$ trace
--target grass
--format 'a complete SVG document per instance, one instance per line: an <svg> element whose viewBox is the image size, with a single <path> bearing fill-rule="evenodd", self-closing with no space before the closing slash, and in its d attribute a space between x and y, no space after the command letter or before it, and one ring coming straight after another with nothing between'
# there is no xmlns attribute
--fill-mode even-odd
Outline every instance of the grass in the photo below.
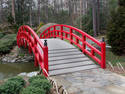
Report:
<svg viewBox="0 0 125 94"><path fill-rule="evenodd" d="M0 39L4 37L6 35L2 32L0 32Z"/></svg>
<svg viewBox="0 0 125 94"><path fill-rule="evenodd" d="M109 60L115 67L116 63L120 62L125 68L125 56L118 56L112 53L110 49L109 48L106 52L106 59L107 63Z"/></svg>

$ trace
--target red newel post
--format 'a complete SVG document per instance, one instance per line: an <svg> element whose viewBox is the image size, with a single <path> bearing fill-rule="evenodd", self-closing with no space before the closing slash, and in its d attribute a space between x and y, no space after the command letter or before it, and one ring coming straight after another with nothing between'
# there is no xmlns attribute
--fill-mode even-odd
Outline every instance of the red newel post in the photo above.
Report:
<svg viewBox="0 0 125 94"><path fill-rule="evenodd" d="M44 67L46 71L46 72L44 70L43 72L46 77L49 76L45 73L48 72L47 73L49 72L48 63L48 53L47 40L44 40L44 47L45 45L44 52Z"/></svg>
<svg viewBox="0 0 125 94"><path fill-rule="evenodd" d="M72 42L73 38L72 34L73 32L71 28L70 29L70 44L74 44Z"/></svg>
<svg viewBox="0 0 125 94"><path fill-rule="evenodd" d="M82 44L83 48L82 52L85 54L86 45L85 44L86 39L85 35L82 35L83 40Z"/></svg>
<svg viewBox="0 0 125 94"><path fill-rule="evenodd" d="M106 46L104 37L102 38L101 49L102 54L101 57L101 68L105 69L106 67Z"/></svg>

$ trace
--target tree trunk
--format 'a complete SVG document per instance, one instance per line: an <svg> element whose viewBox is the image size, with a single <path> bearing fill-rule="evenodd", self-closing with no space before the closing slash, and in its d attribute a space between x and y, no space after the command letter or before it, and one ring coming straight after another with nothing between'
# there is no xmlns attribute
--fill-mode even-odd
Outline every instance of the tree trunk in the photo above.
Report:
<svg viewBox="0 0 125 94"><path fill-rule="evenodd" d="M29 12L30 16L30 20L29 23L32 28L32 6L30 6Z"/></svg>
<svg viewBox="0 0 125 94"><path fill-rule="evenodd" d="M12 0L12 16L14 20L14 24L16 22L15 19L15 0Z"/></svg>
<svg viewBox="0 0 125 94"><path fill-rule="evenodd" d="M2 18L3 14L2 16L3 12L3 6L2 8L3 1L1 0L0 3L0 7L1 5L0 10L0 21L2 24L3 20L3 16Z"/></svg>
<svg viewBox="0 0 125 94"><path fill-rule="evenodd" d="M63 0L61 0L61 9L63 12Z"/></svg>
<svg viewBox="0 0 125 94"><path fill-rule="evenodd" d="M97 36L100 32L100 4L99 0L97 0Z"/></svg>
<svg viewBox="0 0 125 94"><path fill-rule="evenodd" d="M96 1L94 0L93 1L92 13L93 15L93 24L94 36L95 38L97 35L97 22L96 9Z"/></svg>
<svg viewBox="0 0 125 94"><path fill-rule="evenodd" d="M74 25L74 2L71 0L69 0L68 4L69 6L69 15L71 19L71 25Z"/></svg>
<svg viewBox="0 0 125 94"><path fill-rule="evenodd" d="M82 29L82 14L83 6L83 2L84 1L80 0L80 29Z"/></svg>
<svg viewBox="0 0 125 94"><path fill-rule="evenodd" d="M45 18L46 16L45 23L49 22L48 21L48 0L46 0L45 5Z"/></svg>
<svg viewBox="0 0 125 94"><path fill-rule="evenodd" d="M37 13L38 17L38 24L40 24L40 0L38 0L38 15Z"/></svg>

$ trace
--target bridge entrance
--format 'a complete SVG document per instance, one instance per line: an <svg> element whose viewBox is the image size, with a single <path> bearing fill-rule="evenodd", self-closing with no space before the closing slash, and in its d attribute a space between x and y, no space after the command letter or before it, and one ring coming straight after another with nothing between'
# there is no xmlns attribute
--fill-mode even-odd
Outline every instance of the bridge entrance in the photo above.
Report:
<svg viewBox="0 0 125 94"><path fill-rule="evenodd" d="M93 62L79 50L77 48L63 40L53 38L51 39L46 39L47 41L48 51L48 57L49 71L49 75L54 75L67 73L81 71L81 70L85 70L89 69L98 68L98 65L97 65ZM45 38L40 40L44 43Z"/></svg>

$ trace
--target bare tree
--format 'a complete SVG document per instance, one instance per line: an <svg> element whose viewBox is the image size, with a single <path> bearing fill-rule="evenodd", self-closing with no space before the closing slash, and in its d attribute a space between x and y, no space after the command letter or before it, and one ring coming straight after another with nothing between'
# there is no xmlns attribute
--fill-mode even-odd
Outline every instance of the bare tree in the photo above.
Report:
<svg viewBox="0 0 125 94"><path fill-rule="evenodd" d="M82 13L83 9L83 0L80 0L80 19L82 19L82 15L83 11ZM80 29L82 29L82 20L80 20Z"/></svg>
<svg viewBox="0 0 125 94"><path fill-rule="evenodd" d="M37 12L38 18L38 24L40 24L40 2L41 4L40 0L38 0L38 14Z"/></svg>
<svg viewBox="0 0 125 94"><path fill-rule="evenodd" d="M100 0L97 0L97 36L100 30Z"/></svg>
<svg viewBox="0 0 125 94"><path fill-rule="evenodd" d="M14 20L14 24L15 22L15 0L12 0L12 16Z"/></svg>
<svg viewBox="0 0 125 94"><path fill-rule="evenodd" d="M44 5L45 3L45 18L46 16L45 23L49 22L48 21L48 2L50 1L46 0L45 0Z"/></svg>
<svg viewBox="0 0 125 94"><path fill-rule="evenodd" d="M3 0L1 0L0 3L0 20L2 23L3 19L2 21L3 17L2 18L3 11L3 7L2 3L3 5Z"/></svg>
<svg viewBox="0 0 125 94"><path fill-rule="evenodd" d="M63 12L63 0L61 0L60 4L61 2L61 8Z"/></svg>
<svg viewBox="0 0 125 94"><path fill-rule="evenodd" d="M93 24L94 36L95 38L97 35L97 22L96 9L96 0L91 0L93 1L92 8L93 20Z"/></svg>
<svg viewBox="0 0 125 94"><path fill-rule="evenodd" d="M75 18L74 11L75 10L74 7L75 5L74 0L69 0L68 3L69 8L68 12L69 10L69 15L71 19L71 24L74 25L74 16Z"/></svg>
<svg viewBox="0 0 125 94"><path fill-rule="evenodd" d="M29 10L30 18L29 23L32 28L32 7L31 5Z"/></svg>

